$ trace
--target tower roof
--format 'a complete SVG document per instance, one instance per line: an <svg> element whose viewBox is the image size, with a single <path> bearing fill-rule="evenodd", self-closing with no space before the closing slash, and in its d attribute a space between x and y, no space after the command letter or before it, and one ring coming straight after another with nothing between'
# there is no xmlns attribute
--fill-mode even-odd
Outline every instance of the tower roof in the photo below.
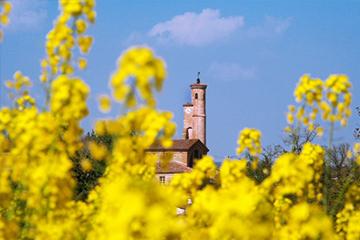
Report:
<svg viewBox="0 0 360 240"><path fill-rule="evenodd" d="M193 106L193 104L191 103L186 103L182 105L185 107L186 106Z"/></svg>
<svg viewBox="0 0 360 240"><path fill-rule="evenodd" d="M200 77L200 72L198 72L197 75L196 83L190 85L191 89L206 89L207 85L202 83L201 84Z"/></svg>
<svg viewBox="0 0 360 240"><path fill-rule="evenodd" d="M191 89L206 89L207 87L207 85L202 83L195 83L190 85Z"/></svg>

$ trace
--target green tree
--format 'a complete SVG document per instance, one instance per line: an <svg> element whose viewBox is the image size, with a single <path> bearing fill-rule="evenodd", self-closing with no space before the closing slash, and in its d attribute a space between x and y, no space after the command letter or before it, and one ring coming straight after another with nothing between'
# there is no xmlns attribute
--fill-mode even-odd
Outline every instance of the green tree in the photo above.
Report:
<svg viewBox="0 0 360 240"><path fill-rule="evenodd" d="M76 180L75 199L78 200L84 200L87 198L88 194L98 183L98 179L103 175L107 165L106 159L99 160L95 160L91 154L88 145L90 142L94 142L98 144L102 144L106 146L110 153L112 148L113 142L112 136L107 135L105 136L98 136L93 130L85 135L83 139L83 148L79 151L76 154L72 159L73 163L72 174ZM82 167L82 162L84 159L89 160L92 166L90 170L87 170Z"/></svg>
<svg viewBox="0 0 360 240"><path fill-rule="evenodd" d="M280 145L270 145L268 146L263 148L259 159L255 168L252 163L253 163L255 159L253 159L253 157L248 154L246 156L247 159L249 159L247 166L247 175L253 179L258 183L260 183L270 175L272 166L274 162L281 154L285 152L284 148Z"/></svg>
<svg viewBox="0 0 360 240"><path fill-rule="evenodd" d="M360 184L360 170L359 166L355 163L353 157L348 154L351 149L350 145L343 143L326 149L326 160L329 166L330 172L327 186L325 186L328 190L328 196L323 196L328 198L328 213L335 219L337 213L343 208L345 199L345 195L350 186L355 183Z"/></svg>
<svg viewBox="0 0 360 240"><path fill-rule="evenodd" d="M284 137L283 138L283 143L285 146L284 150L287 152L294 152L292 153L300 154L301 151L305 143L310 142L312 142L315 138L317 134L317 130L318 126L317 126L311 131L306 128L296 127L298 128L289 128L289 131L284 132L286 133Z"/></svg>

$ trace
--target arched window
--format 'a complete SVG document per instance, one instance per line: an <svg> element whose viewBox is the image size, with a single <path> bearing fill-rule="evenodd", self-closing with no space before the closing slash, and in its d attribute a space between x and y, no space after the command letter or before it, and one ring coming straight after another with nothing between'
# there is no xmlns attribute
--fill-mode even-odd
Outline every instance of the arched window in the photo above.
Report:
<svg viewBox="0 0 360 240"><path fill-rule="evenodd" d="M198 99L198 93L195 93L195 99Z"/></svg>
<svg viewBox="0 0 360 240"><path fill-rule="evenodd" d="M192 128L190 127L189 126L186 130L185 139L191 139L192 137Z"/></svg>

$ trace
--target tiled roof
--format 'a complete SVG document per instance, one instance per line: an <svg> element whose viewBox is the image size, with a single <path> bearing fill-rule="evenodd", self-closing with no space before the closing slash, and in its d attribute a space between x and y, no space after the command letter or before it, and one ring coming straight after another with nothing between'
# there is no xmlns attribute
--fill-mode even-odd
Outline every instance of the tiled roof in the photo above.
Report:
<svg viewBox="0 0 360 240"><path fill-rule="evenodd" d="M168 148L164 148L159 141L155 143L146 150L149 151L157 151L161 150L174 151L184 151L188 150L195 144L200 140L196 139L176 139L178 140L173 140L173 144L172 147Z"/></svg>
<svg viewBox="0 0 360 240"><path fill-rule="evenodd" d="M167 164L160 161L157 162L156 168L156 172L157 174L162 173L178 173L191 172L192 169L191 168L186 166L186 164L178 161L173 160L168 163Z"/></svg>
<svg viewBox="0 0 360 240"><path fill-rule="evenodd" d="M193 104L191 103L187 103L183 104L183 106L193 106Z"/></svg>

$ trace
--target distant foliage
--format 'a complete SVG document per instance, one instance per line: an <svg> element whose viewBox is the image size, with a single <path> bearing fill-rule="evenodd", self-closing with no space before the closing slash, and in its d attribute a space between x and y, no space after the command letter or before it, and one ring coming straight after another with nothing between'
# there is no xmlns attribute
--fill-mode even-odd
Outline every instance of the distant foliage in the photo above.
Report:
<svg viewBox="0 0 360 240"><path fill-rule="evenodd" d="M20 72L14 73L14 79L7 84L13 106L0 108L0 239L164 239L341 239L360 240L360 184L359 180L360 144L334 146L332 139L334 124L345 126L350 115L351 94L350 90L351 84L346 75L331 75L325 81L305 75L301 78L294 94L299 106L289 105L288 123L289 143L286 147L262 148L260 130L247 128L240 132L236 159L225 159L218 170L211 156L205 156L196 163L192 172L174 176L169 186L162 185L155 180L155 168L157 159L145 152L156 140L166 147L171 147L175 128L171 113L157 110L154 94L162 88L166 75L165 63L147 47L134 47L127 50L120 56L110 82L112 94L100 96L100 109L106 112L119 103L125 109L124 114L111 119L96 121L94 131L84 136L80 123L88 114L87 100L91 89L78 75L86 66L86 54L90 51L93 39L86 34L88 26L95 21L94 0L60 0L60 13L46 39L46 56L41 63L41 80L47 96L45 106L40 107L31 96L29 89L32 81ZM318 121L320 115L330 126L328 148L311 143L312 138L324 134L324 129ZM8 2L0 1L0 9L10 9ZM302 127L308 130L304 138L301 132ZM183 210L183 214L177 215L178 208Z"/></svg>
<svg viewBox="0 0 360 240"><path fill-rule="evenodd" d="M354 135L355 139L360 140L360 121L354 131ZM356 108L358 116L359 118L360 116L360 107L358 107Z"/></svg>
<svg viewBox="0 0 360 240"><path fill-rule="evenodd" d="M112 137L108 135L102 136L97 136L95 132L91 130L83 139L83 147L76 152L75 156L71 157L73 163L72 174L76 181L76 186L74 199L79 200L85 200L88 196L89 192L94 189L94 188L98 183L99 178L104 174L106 167L106 153L112 151ZM92 153L98 153L94 155ZM103 154L100 153L103 151ZM100 149L93 149L98 148Z"/></svg>

